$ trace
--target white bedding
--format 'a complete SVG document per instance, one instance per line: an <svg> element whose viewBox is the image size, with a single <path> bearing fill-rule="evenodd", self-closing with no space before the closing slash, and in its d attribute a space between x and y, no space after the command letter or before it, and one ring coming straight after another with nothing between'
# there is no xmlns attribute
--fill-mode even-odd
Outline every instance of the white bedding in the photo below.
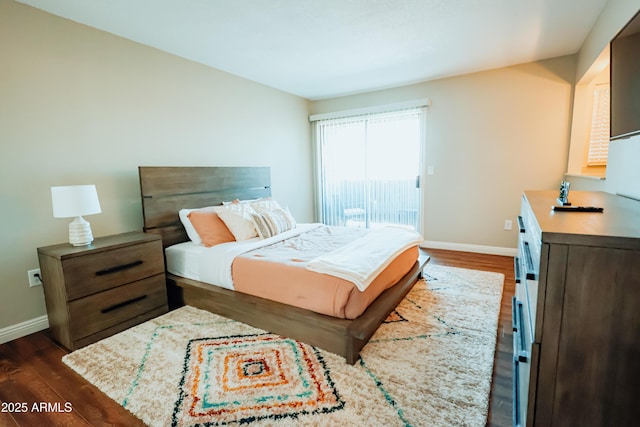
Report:
<svg viewBox="0 0 640 427"><path fill-rule="evenodd" d="M312 271L337 277L352 282L360 291L364 291L378 275L382 271L399 255L406 250L423 242L422 236L415 231L402 227L387 226L375 229L348 244L312 260L307 264L306 268Z"/></svg>
<svg viewBox="0 0 640 427"><path fill-rule="evenodd" d="M247 240L224 243L209 248L190 242L186 242L170 246L165 249L167 267L167 271L175 275L216 285L228 289L234 290L232 275L232 265L234 258L246 252L284 240L321 226L322 224L312 223L314 224L298 224L296 228L266 239L254 238Z"/></svg>

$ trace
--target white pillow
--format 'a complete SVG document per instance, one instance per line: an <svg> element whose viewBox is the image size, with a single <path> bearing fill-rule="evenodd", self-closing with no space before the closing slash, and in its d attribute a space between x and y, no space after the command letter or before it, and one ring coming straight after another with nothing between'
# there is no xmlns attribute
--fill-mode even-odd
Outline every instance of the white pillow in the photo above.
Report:
<svg viewBox="0 0 640 427"><path fill-rule="evenodd" d="M189 209L181 209L179 212L179 217L184 227L189 238L193 243L198 244L202 244L202 240L193 226L188 216L192 211L213 212L218 213L222 206L209 206L209 207Z"/></svg>
<svg viewBox="0 0 640 427"><path fill-rule="evenodd" d="M238 241L250 239L258 236L258 234L251 218L256 212L249 204L232 203L222 206L222 209L216 211L217 214Z"/></svg>

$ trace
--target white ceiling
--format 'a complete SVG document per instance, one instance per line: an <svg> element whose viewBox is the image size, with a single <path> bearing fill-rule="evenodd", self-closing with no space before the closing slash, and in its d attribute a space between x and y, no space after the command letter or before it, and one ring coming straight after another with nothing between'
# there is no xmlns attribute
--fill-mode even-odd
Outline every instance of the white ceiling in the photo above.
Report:
<svg viewBox="0 0 640 427"><path fill-rule="evenodd" d="M56 0L17 0L43 10L194 61L312 100L363 92L576 53L602 10L605 0Z"/></svg>

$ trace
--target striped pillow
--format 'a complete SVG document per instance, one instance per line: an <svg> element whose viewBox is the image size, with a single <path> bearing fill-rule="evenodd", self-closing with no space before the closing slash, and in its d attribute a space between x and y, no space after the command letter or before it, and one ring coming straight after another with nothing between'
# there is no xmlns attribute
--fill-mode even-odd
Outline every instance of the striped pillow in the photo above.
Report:
<svg viewBox="0 0 640 427"><path fill-rule="evenodd" d="M280 208L277 208L272 210L253 213L251 215L255 228L262 239L274 236L281 233L292 229L296 227L296 222L288 210Z"/></svg>

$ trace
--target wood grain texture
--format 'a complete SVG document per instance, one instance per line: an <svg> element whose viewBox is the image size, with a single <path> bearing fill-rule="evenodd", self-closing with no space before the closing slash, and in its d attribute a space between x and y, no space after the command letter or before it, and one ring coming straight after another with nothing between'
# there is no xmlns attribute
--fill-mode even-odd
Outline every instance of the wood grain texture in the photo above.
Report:
<svg viewBox="0 0 640 427"><path fill-rule="evenodd" d="M143 426L142 422L83 379L61 362L61 357L68 352L54 342L46 330L0 345L0 388L3 392L1 399L9 401L18 399L20 394L18 389L25 386L18 384L26 378L12 375L16 370L32 371L31 378L35 375L41 378L44 387L50 388L50 392L71 403L75 414L87 421L87 425L96 426ZM497 272L505 274L505 284L500 313L498 335L490 397L487 427L511 427L512 348L511 321L511 298L514 292L513 258L509 257L429 249L430 263L441 265ZM46 425L46 423L30 424L24 420L16 421L8 414L0 414L0 425L27 427L35 425ZM7 380L7 375L11 375L11 381Z"/></svg>
<svg viewBox="0 0 640 427"><path fill-rule="evenodd" d="M38 248L38 254L43 281L43 287L51 334L59 343L72 350L105 337L107 332L116 333L133 325L135 321L140 322L149 319L151 315L168 311L162 241L158 236L139 232L134 232L96 238L91 246L73 247L69 243Z"/></svg>
<svg viewBox="0 0 640 427"><path fill-rule="evenodd" d="M538 305L543 304L543 314L536 314L536 334L542 338L538 343L545 343L539 355L539 367L532 367L532 371L537 371L537 383L530 383L528 398L527 425L552 425L552 416L555 386L555 375L560 332L557 326L562 320L562 313L557 308L562 306L562 302L564 298L564 287L556 285L563 282L566 274L566 262L568 247L564 245L551 245L543 244L543 248L549 246L549 250L542 250L549 254L549 263L546 272L541 269L540 283L545 285L540 287L546 289L544 298L538 297ZM547 391L544 393L538 393L537 388Z"/></svg>
<svg viewBox="0 0 640 427"><path fill-rule="evenodd" d="M71 324L71 336L75 341L126 321L137 316L167 304L166 282L164 274L158 274L153 276L95 294L70 302L68 308L71 319L82 319Z"/></svg>
<svg viewBox="0 0 640 427"><path fill-rule="evenodd" d="M57 401L71 404L75 425L92 426L143 426L144 424L125 409L82 378L61 362L61 358L68 352L54 342L45 330L0 346L0 367L6 364L12 367L11 383L1 383L2 401L24 402L28 404ZM66 425L61 422L69 420L62 414L43 414L39 413L28 419L13 415L15 419L15 425L24 426ZM42 397L21 395L21 389L27 386L22 381L36 382L41 390ZM2 382L2 374L0 374L0 382Z"/></svg>
<svg viewBox="0 0 640 427"><path fill-rule="evenodd" d="M555 192L525 192L524 204L530 203L530 222L537 222L538 236L536 240L541 244L541 253L536 322L528 395L527 426L571 425L590 426L636 426L640 417L640 408L635 397L640 377L640 347L637 339L640 328L640 243L640 202L601 192L572 192L569 200L574 204L604 207L603 213L567 212L553 212L549 207L555 203Z"/></svg>
<svg viewBox="0 0 640 427"><path fill-rule="evenodd" d="M62 260L68 300L73 300L107 290L119 285L141 279L164 272L164 264L161 242L157 239L156 241L137 244L126 247L121 247L89 254L82 257L76 257Z"/></svg>
<svg viewBox="0 0 640 427"><path fill-rule="evenodd" d="M270 167L139 167L141 191L144 197L157 197L179 195L211 193L230 190L241 190L249 188L270 187Z"/></svg>
<svg viewBox="0 0 640 427"><path fill-rule="evenodd" d="M640 349L638 342L640 315L637 304L640 299L640 252L616 249L571 247L566 268L573 273L566 277L565 294L572 296L564 300L558 347L557 378L553 411L555 424L575 423L579 425L629 425L633 418L637 420L640 415L635 394L640 380ZM612 273L618 280L611 280Z"/></svg>
<svg viewBox="0 0 640 427"><path fill-rule="evenodd" d="M567 244L587 246L598 246L615 247L623 249L640 250L640 204L636 201L604 192L570 191L569 201L575 206L592 206L605 208L603 213L577 212L555 212L550 208L554 203L558 193L554 191L527 191L525 195L542 232L542 240L547 243Z"/></svg>
<svg viewBox="0 0 640 427"><path fill-rule="evenodd" d="M213 206L237 199L253 199L271 196L270 168L266 167L139 167L139 174L143 211L144 230L161 235L165 246L186 241L187 237L180 223L178 213L180 209Z"/></svg>
<svg viewBox="0 0 640 427"><path fill-rule="evenodd" d="M66 401L47 385L46 381L30 368L26 362L24 368L12 355L11 348L0 348L1 369L5 372L4 378L0 383L0 401L13 406L4 408L10 410L10 415L18 425L38 426L42 425L53 426L86 426L90 425L82 417L68 409ZM41 403L50 404L50 408L40 407Z"/></svg>

